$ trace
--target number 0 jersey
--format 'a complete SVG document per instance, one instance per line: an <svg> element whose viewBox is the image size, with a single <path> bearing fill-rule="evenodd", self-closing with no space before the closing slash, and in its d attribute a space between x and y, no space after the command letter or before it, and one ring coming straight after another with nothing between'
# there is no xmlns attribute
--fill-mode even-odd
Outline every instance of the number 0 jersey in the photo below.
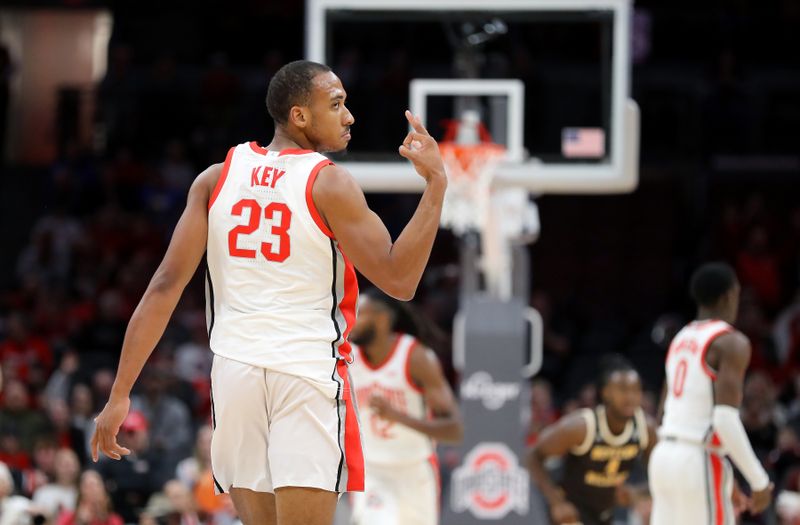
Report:
<svg viewBox="0 0 800 525"><path fill-rule="evenodd" d="M707 350L717 337L735 330L723 320L703 320L689 323L677 334L671 343L666 360L666 379L667 394L665 400L662 424L658 434L663 437L671 437L701 443L712 437L712 414L714 406L714 387L713 383L716 379L716 372L710 368L706 361Z"/></svg>
<svg viewBox="0 0 800 525"><path fill-rule="evenodd" d="M319 153L306 150L269 151L252 142L232 147L228 153L218 183L209 200L206 285L208 329L211 351L223 357L307 379L333 397L340 394L342 379L335 372L338 359L349 359L350 347L346 339L354 322L358 290L355 271L315 208L311 193L313 183L322 167L333 163Z"/></svg>

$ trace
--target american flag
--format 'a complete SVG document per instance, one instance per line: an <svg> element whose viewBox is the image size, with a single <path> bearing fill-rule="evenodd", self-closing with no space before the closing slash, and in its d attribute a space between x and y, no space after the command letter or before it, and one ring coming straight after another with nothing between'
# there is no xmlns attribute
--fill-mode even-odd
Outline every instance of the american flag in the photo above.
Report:
<svg viewBox="0 0 800 525"><path fill-rule="evenodd" d="M602 158L605 154L605 133L603 129L599 128L564 128L562 132L562 153L564 157L571 158Z"/></svg>

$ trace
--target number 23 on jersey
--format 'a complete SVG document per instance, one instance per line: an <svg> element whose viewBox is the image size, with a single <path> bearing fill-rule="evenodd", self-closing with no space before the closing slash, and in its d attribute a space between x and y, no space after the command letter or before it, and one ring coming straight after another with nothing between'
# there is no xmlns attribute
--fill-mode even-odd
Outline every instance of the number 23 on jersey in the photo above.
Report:
<svg viewBox="0 0 800 525"><path fill-rule="evenodd" d="M264 241L260 243L260 253L266 259L273 262L283 262L291 255L291 245L289 233L292 215L290 210L285 203L277 202L271 202L262 209L258 202L253 199L242 199L232 206L231 214L235 216L242 216L245 208L249 208L249 223L238 225L228 232L228 240L229 254L234 257L248 258L252 259L256 258L257 254L255 249L240 248L238 244L238 235L250 235L260 228L262 217L271 224L270 233L277 238L277 242Z"/></svg>

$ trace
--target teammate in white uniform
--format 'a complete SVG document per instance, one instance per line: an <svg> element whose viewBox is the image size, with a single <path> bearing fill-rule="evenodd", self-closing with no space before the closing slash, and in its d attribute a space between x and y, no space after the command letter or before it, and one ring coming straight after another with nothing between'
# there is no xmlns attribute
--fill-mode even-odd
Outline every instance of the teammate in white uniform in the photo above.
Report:
<svg viewBox="0 0 800 525"><path fill-rule="evenodd" d="M753 452L739 417L744 378L750 359L750 345L747 337L732 327L737 313L740 288L734 272L727 264L709 263L696 270L691 279L690 292L698 307L697 319L682 329L672 341L667 355L664 412L658 443L651 456L649 467L649 482L653 499L652 525L733 525L736 521L732 504L733 478L728 458L732 459L751 487L752 493L749 503L750 512L760 513L769 505L773 487L767 474Z"/></svg>
<svg viewBox="0 0 800 525"><path fill-rule="evenodd" d="M352 372L361 414L367 472L365 492L353 495L353 522L358 525L436 525L439 514L439 470L435 450L435 441L455 443L461 440L463 427L456 402L434 353L405 331L417 333L426 328L409 309L375 290L371 290L362 296L358 320L350 337L357 345Z"/></svg>
<svg viewBox="0 0 800 525"><path fill-rule="evenodd" d="M358 290L354 267L385 292L406 301L413 296L427 262L439 222L446 179L438 148L417 117L405 112L412 129L399 148L400 155L410 160L427 185L414 216L394 243L380 219L367 207L364 195L350 174L319 153L346 149L354 118L345 106L346 94L339 79L327 66L301 60L284 66L271 78L266 105L275 123L275 138L264 148L252 141L230 149L224 164L211 166L195 180L165 256L128 325L116 380L109 401L97 419L97 430L91 441L95 461L99 451L115 459L130 452L117 444L116 435L129 407L129 392L164 329L184 289L207 252L207 304L210 347L215 354L212 375L212 466L218 492L229 492L245 525L329 525L332 521L339 492L363 490L364 467L358 421L347 366L352 356L347 338L354 323Z"/></svg>

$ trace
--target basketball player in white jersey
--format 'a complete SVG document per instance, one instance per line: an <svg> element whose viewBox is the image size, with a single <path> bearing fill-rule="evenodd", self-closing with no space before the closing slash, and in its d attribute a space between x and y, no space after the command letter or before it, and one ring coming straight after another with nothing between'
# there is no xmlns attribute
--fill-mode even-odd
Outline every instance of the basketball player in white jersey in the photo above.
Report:
<svg viewBox="0 0 800 525"><path fill-rule="evenodd" d="M365 492L353 495L353 523L357 525L434 525L438 523L439 509L439 470L435 450L435 441L455 443L462 439L463 427L455 398L442 372L441 366L433 351L422 345L418 339L404 332L414 332L425 338L422 324L411 310L374 289L362 295L358 320L351 334L352 341L357 344L352 372L359 404L364 440L364 452L367 469Z"/></svg>
<svg viewBox="0 0 800 525"><path fill-rule="evenodd" d="M727 458L732 460L749 484L752 492L749 503L750 512L761 513L771 502L773 485L752 449L739 416L745 374L750 360L750 344L746 336L731 326L737 315L740 287L733 269L722 263L708 263L696 270L691 279L690 292L698 308L696 319L681 330L672 341L667 355L664 409L658 444L652 453L649 465L649 482L653 499L652 525L694 524L732 525L736 523L732 501L733 473Z"/></svg>
<svg viewBox="0 0 800 525"><path fill-rule="evenodd" d="M320 153L346 149L354 119L346 107L346 93L338 77L326 66L304 60L285 65L271 78L266 105L276 125L273 140L265 148L252 141L231 148L223 164L214 165L199 175L190 189L185 210L176 227L169 248L130 321L111 397L97 420L97 430L91 441L95 461L99 451L115 459L130 452L117 444L116 435L129 407L129 392L162 333L187 283L206 253L208 330L214 358L212 377L212 466L217 491L229 493L245 525L330 525L340 492L363 490L363 461L359 426L346 364L352 359L347 339L354 322L358 290L354 267L388 294L406 300L413 296L427 262L439 224L446 179L438 147L417 117L405 112L412 129L398 149L427 184L413 217L394 243L380 218L368 209L364 195L350 174Z"/></svg>

